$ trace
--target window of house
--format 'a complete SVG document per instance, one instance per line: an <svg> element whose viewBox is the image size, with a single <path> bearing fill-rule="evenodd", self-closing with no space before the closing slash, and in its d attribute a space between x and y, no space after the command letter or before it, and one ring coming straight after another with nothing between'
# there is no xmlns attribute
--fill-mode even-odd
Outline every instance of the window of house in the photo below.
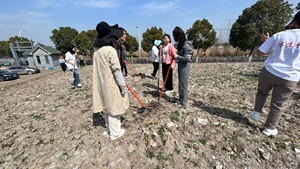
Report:
<svg viewBox="0 0 300 169"><path fill-rule="evenodd" d="M46 64L49 64L49 57L50 56L46 55L45 54Z"/></svg>
<svg viewBox="0 0 300 169"><path fill-rule="evenodd" d="M38 64L41 64L40 56L36 56L36 57Z"/></svg>

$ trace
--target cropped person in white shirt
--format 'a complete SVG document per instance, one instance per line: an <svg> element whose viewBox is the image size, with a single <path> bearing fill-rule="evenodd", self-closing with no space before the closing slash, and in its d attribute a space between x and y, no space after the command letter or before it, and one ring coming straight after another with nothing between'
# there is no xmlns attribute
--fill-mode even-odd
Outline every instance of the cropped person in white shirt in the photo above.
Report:
<svg viewBox="0 0 300 169"><path fill-rule="evenodd" d="M260 121L260 114L261 112L269 92L273 89L271 99L270 111L268 115L267 119L265 123L265 129L261 132L267 136L279 134L276 128L283 113L287 107L288 101L291 96L295 90L300 78L300 10L294 17L292 21L286 26L286 30L276 33L271 38L267 32L267 35L262 35L262 40L265 42L258 48L257 55L260 56L267 54L269 56L264 63L264 67L261 72L259 76L258 90L256 96L254 111L247 116L254 121Z"/></svg>
<svg viewBox="0 0 300 169"><path fill-rule="evenodd" d="M67 62L65 62L68 68L71 72L73 72L74 81L73 84L74 88L77 87L79 88L83 86L80 83L79 74L77 70L78 67L77 67L75 51L76 49L74 45L70 45L68 49L68 51L65 55L65 61Z"/></svg>

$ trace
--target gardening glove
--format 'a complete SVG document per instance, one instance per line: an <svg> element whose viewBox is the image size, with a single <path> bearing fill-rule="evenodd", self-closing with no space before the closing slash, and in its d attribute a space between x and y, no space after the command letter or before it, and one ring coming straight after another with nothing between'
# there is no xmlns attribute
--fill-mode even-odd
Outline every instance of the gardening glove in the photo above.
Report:
<svg viewBox="0 0 300 169"><path fill-rule="evenodd" d="M125 96L126 92L127 94L127 89L125 85L125 81L121 71L119 70L115 72L114 71L114 76L117 84L119 87L121 91L121 95L124 96Z"/></svg>

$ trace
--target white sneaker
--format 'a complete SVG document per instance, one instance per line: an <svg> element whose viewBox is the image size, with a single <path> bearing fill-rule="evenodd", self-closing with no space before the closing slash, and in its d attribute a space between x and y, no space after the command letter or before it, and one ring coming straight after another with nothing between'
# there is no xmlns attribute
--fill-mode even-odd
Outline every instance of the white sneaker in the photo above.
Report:
<svg viewBox="0 0 300 169"><path fill-rule="evenodd" d="M164 93L166 94L170 94L174 92L174 90L168 90Z"/></svg>
<svg viewBox="0 0 300 169"><path fill-rule="evenodd" d="M107 131L104 131L102 134L102 136L107 137L109 137L109 135Z"/></svg>
<svg viewBox="0 0 300 169"><path fill-rule="evenodd" d="M261 117L259 112L253 111L252 112L248 114L248 117L253 120L259 122L261 121Z"/></svg>
<svg viewBox="0 0 300 169"><path fill-rule="evenodd" d="M117 136L110 136L110 140L115 140L120 137L124 135L125 133L125 129L121 129L119 135Z"/></svg>
<svg viewBox="0 0 300 169"><path fill-rule="evenodd" d="M273 135L274 136L278 134L278 130L276 129L272 129L274 130L267 128L266 128L261 132L264 134L268 136Z"/></svg>
<svg viewBox="0 0 300 169"><path fill-rule="evenodd" d="M77 85L78 89L79 88L83 86L80 84Z"/></svg>

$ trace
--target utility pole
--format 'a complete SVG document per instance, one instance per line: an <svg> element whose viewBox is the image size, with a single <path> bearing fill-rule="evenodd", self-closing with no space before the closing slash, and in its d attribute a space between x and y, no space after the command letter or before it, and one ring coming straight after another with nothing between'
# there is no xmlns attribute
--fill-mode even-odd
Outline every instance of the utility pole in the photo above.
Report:
<svg viewBox="0 0 300 169"><path fill-rule="evenodd" d="M230 30L232 26L232 21L236 20L234 19L228 19L224 21L228 22L227 23L226 30L225 28L226 32L226 36L224 37L228 38L226 40L227 43L229 40Z"/></svg>
<svg viewBox="0 0 300 169"><path fill-rule="evenodd" d="M19 37L22 38L21 33L22 32L27 30L22 30L20 31L19 32Z"/></svg>

